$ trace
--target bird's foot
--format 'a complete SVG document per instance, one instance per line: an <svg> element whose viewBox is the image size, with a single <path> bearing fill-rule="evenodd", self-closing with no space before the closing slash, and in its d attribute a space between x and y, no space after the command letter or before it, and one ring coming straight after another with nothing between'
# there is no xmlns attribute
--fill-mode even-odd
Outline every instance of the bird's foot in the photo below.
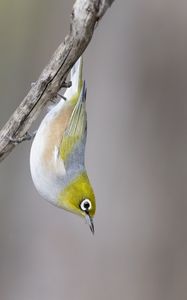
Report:
<svg viewBox="0 0 187 300"><path fill-rule="evenodd" d="M27 132L21 137L17 138L9 137L10 142L16 145L17 144L19 144L23 142L24 141L28 141L32 140L35 136L37 131L35 131L32 133Z"/></svg>
<svg viewBox="0 0 187 300"><path fill-rule="evenodd" d="M64 82L61 84L61 88L68 88L72 86L72 82L70 81L66 82Z"/></svg>

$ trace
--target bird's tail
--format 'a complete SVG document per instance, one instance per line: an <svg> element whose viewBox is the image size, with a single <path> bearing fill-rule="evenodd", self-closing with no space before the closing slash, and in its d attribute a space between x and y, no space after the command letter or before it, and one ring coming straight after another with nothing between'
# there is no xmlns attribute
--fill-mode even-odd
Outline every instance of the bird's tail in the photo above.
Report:
<svg viewBox="0 0 187 300"><path fill-rule="evenodd" d="M73 97L79 94L80 94L83 85L82 74L83 64L83 60L82 56L81 56L74 65L71 70L70 79L71 83L72 83L70 88L67 88L67 89L64 95L67 99L68 100L69 100Z"/></svg>
<svg viewBox="0 0 187 300"><path fill-rule="evenodd" d="M74 65L71 70L71 75L70 79L72 83L72 86L73 90L77 92L81 90L83 82L82 81L82 74L83 64L83 60L82 56L81 56Z"/></svg>

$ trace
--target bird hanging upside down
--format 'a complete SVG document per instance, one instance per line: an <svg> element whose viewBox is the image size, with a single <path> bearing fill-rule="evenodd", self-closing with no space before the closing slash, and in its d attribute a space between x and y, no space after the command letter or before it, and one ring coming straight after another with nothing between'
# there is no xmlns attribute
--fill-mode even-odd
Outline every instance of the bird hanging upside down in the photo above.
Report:
<svg viewBox="0 0 187 300"><path fill-rule="evenodd" d="M96 208L94 193L87 174L85 166L85 150L87 130L86 99L86 86L82 79L82 73L83 61L81 56L74 66L71 71L71 87L67 89L64 95L65 100L61 99L59 103L55 105L47 114L42 121L37 132L32 144L30 156L30 168L33 181L36 188L43 198L56 206L81 216L85 218L93 234L94 232L93 218Z"/></svg>

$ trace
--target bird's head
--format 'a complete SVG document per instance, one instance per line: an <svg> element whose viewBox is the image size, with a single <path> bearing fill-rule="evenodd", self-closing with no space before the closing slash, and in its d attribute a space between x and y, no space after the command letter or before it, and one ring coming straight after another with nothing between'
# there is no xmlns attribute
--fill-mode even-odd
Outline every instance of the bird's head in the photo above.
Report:
<svg viewBox="0 0 187 300"><path fill-rule="evenodd" d="M59 195L58 200L58 206L63 208L73 213L81 216L85 218L92 232L93 233L94 233L94 229L93 218L95 214L96 209L95 196L91 185L87 175L86 172L83 172L74 179L68 183L66 187L64 189Z"/></svg>

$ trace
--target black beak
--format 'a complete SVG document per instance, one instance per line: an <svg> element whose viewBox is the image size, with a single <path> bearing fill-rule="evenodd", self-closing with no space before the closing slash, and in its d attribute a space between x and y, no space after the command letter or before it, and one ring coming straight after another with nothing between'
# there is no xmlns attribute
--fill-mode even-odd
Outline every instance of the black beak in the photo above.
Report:
<svg viewBox="0 0 187 300"><path fill-rule="evenodd" d="M86 217L85 215L86 222L89 226L92 233L93 235L94 233L94 225L93 220L90 216L88 212L86 212Z"/></svg>

